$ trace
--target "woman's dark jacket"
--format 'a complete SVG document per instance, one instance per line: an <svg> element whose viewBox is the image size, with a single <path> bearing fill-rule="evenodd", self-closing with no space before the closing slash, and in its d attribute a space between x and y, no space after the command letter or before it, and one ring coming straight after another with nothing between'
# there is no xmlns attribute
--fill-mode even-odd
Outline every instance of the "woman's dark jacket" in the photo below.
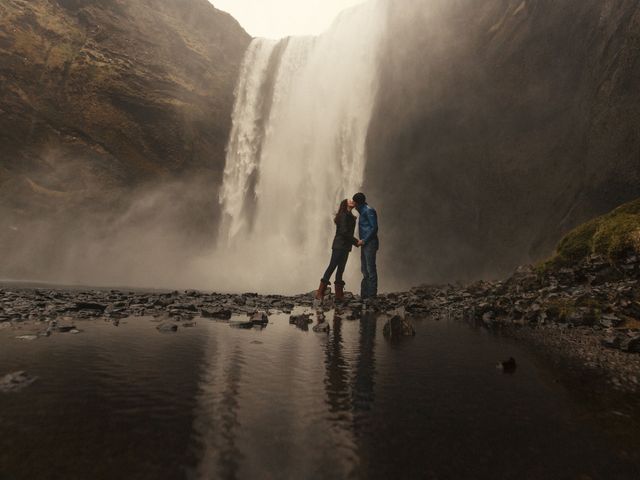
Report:
<svg viewBox="0 0 640 480"><path fill-rule="evenodd" d="M356 217L349 212L340 212L336 219L336 233L332 247L333 250L342 250L351 251L353 246L357 245L358 241L354 236L356 221Z"/></svg>

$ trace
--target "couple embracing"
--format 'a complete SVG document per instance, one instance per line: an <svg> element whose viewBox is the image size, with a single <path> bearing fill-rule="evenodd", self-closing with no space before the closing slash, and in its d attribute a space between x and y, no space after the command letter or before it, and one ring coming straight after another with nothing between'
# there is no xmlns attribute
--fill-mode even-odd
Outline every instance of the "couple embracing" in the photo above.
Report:
<svg viewBox="0 0 640 480"><path fill-rule="evenodd" d="M340 301L344 299L344 288L345 284L342 278L348 258L353 246L361 248L361 269L363 276L361 284L361 296L363 300L375 298L377 294L377 278L376 257L379 246L377 212L367 204L365 194L357 193L352 200L345 199L341 202L337 213L334 219L336 226L336 232L332 246L332 255L328 268L322 278L315 299L322 300L329 285L331 276L337 270L335 278L335 300ZM354 236L356 219L352 212L354 208L358 211L359 240Z"/></svg>

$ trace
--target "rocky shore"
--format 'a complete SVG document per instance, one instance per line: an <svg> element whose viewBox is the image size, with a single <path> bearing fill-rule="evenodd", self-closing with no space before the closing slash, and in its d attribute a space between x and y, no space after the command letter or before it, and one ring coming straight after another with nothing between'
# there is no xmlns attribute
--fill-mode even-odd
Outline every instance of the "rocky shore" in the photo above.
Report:
<svg viewBox="0 0 640 480"><path fill-rule="evenodd" d="M605 383L618 390L637 392L640 388L640 257L632 255L619 262L613 263L601 256L592 254L573 267L553 268L526 266L520 267L508 280L492 282L480 281L467 286L423 287L414 288L407 294L392 296L404 304L409 313L437 318L448 317L463 319L477 325L524 341L559 365L572 370L575 374Z"/></svg>
<svg viewBox="0 0 640 480"><path fill-rule="evenodd" d="M354 320L369 312L394 314L400 311L414 319L459 319L527 342L537 350L569 365L622 391L639 391L640 386L640 258L633 255L616 267L600 256L590 256L575 267L546 270L529 266L518 268L511 277L503 281L480 281L469 285L421 286L406 292L382 294L372 303L364 303L357 297L349 294L338 310L342 318ZM0 327L20 329L22 324L35 324L38 333L21 337L35 338L56 332L79 333L74 322L81 319L100 319L118 324L121 318L151 315L161 321L158 331L175 331L179 327L192 326L195 318L212 319L248 327L267 324L269 314L291 314L292 323L306 329L311 320L299 322L301 315L292 315L296 307L309 310L317 309L312 292L295 296L209 293L198 291L151 292L95 289L87 290L6 287L0 289ZM330 294L320 308L325 311L336 307ZM323 324L324 315L320 312L317 323ZM327 331L321 327L314 331Z"/></svg>

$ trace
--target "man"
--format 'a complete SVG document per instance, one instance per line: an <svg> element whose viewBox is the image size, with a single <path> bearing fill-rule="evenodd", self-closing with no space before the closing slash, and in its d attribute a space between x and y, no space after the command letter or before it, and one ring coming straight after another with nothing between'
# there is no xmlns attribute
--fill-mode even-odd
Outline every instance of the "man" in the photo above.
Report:
<svg viewBox="0 0 640 480"><path fill-rule="evenodd" d="M376 211L367 204L365 195L362 193L358 193L353 196L353 200L356 205L356 209L359 213L359 233L360 239L358 244L361 248L361 270L363 275L363 279L361 285L361 296L363 300L368 299L375 298L377 294L378 280L377 276L376 257L379 248L378 231L378 223Z"/></svg>

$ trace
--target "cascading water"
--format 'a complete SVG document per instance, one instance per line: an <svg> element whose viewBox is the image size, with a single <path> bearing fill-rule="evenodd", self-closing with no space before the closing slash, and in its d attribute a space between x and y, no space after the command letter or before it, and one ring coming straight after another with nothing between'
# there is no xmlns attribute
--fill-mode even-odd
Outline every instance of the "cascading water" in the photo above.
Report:
<svg viewBox="0 0 640 480"><path fill-rule="evenodd" d="M317 37L291 37L278 41L255 38L247 51L236 92L236 101L220 199L223 215L217 256L226 268L224 283L216 287L230 290L297 292L308 290L319 278L328 259L334 229L332 217L340 200L351 196L362 187L365 162L365 141L376 95L378 51L386 20L385 0L373 0L342 13L327 32ZM352 278L358 270L352 260Z"/></svg>

